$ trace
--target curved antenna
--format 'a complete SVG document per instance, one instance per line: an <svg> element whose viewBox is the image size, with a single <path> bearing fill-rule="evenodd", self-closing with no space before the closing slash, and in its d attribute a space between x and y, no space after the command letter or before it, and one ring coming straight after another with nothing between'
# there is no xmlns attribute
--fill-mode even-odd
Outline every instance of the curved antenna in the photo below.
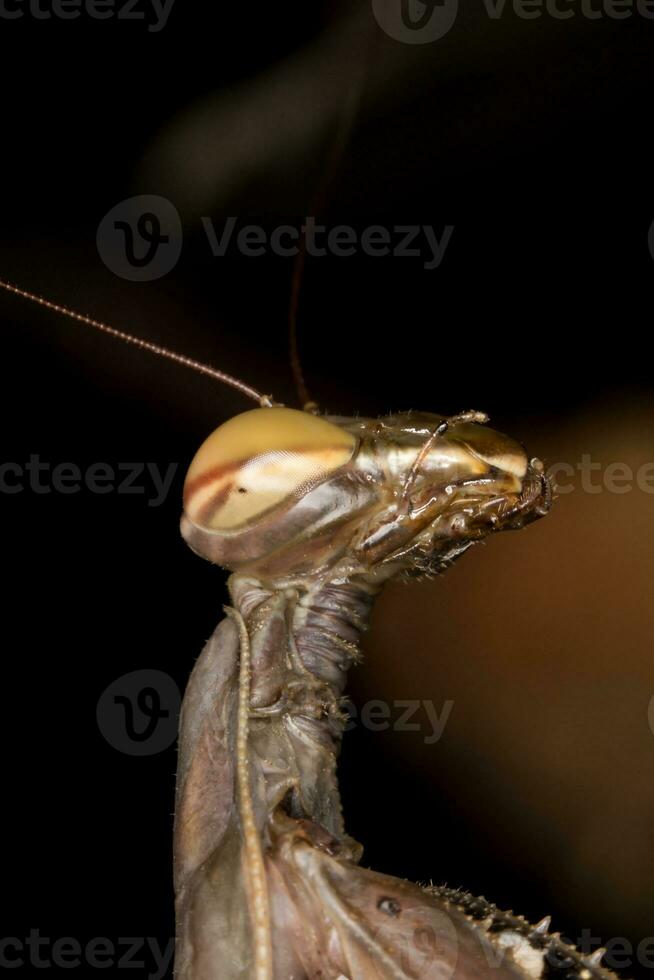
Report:
<svg viewBox="0 0 654 980"><path fill-rule="evenodd" d="M264 395L252 387L227 373L170 349L135 336L35 294L0 279L0 288L37 304L57 313L68 317L150 353L165 358L230 386L255 401L262 407L271 407L273 403L272 396Z"/></svg>
<svg viewBox="0 0 654 980"><path fill-rule="evenodd" d="M367 36L362 61L353 83L349 85L337 121L331 147L311 206L312 216L316 216L322 208L328 193L338 174L360 110L366 80L373 63L378 35L376 31ZM291 369L300 402L304 410L316 412L318 408L317 403L313 401L306 383L300 357L298 339L298 314L301 290L306 261L306 232L303 226L292 275L289 308L289 349Z"/></svg>
<svg viewBox="0 0 654 980"><path fill-rule="evenodd" d="M291 368L299 400L304 410L315 411L318 406L312 399L305 379L300 357L298 339L298 313L307 252L306 243L306 226L303 224L292 276L289 309L289 348ZM311 205L311 213L313 218L322 210L327 194L337 175L354 125L360 98L361 80L358 86L354 86L353 91L345 101L337 126L329 155Z"/></svg>
<svg viewBox="0 0 654 980"><path fill-rule="evenodd" d="M305 379L299 352L297 323L300 293L306 256L305 234L303 233L293 268L291 287L289 311L289 348L291 368L299 401L303 408L310 410L316 403L312 401Z"/></svg>

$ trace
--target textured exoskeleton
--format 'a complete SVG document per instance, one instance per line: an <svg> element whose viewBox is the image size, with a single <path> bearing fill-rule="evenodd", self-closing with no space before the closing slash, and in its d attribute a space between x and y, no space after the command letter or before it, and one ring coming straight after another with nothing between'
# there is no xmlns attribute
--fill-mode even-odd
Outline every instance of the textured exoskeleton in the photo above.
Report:
<svg viewBox="0 0 654 980"><path fill-rule="evenodd" d="M177 980L343 980L415 980L538 977L565 960L566 975L577 973L584 980L601 969L548 936L546 922L534 927L464 894L420 887L358 867L362 848L345 833L335 766L344 721L340 703L348 668L357 660L359 639L376 596L387 579L398 574L421 575L440 570L491 531L521 527L549 510L550 490L541 462L528 459L519 443L484 426L485 417L472 411L453 418L407 412L379 420L319 417L283 408L266 408L238 415L208 438L191 465L186 484L182 533L194 551L231 570L231 605L195 668L183 704L177 798L175 857L178 929Z"/></svg>

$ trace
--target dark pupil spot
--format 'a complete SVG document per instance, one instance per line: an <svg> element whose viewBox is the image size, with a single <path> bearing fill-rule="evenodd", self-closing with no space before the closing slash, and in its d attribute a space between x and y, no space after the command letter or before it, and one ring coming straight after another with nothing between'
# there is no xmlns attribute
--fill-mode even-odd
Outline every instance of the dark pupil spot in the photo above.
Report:
<svg viewBox="0 0 654 980"><path fill-rule="evenodd" d="M243 494L247 493L247 489L243 487L239 487L238 490L239 493Z"/></svg>
<svg viewBox="0 0 654 980"><path fill-rule="evenodd" d="M388 897L381 897L378 901L377 906L379 910L392 917L396 917L400 915L401 909L400 905L395 899Z"/></svg>

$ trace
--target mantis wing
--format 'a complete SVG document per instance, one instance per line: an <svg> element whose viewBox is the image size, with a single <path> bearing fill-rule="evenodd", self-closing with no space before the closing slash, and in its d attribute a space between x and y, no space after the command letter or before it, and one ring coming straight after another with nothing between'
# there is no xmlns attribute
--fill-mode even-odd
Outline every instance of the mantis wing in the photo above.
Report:
<svg viewBox="0 0 654 980"><path fill-rule="evenodd" d="M209 640L192 673L185 695L181 714L175 825L175 886L178 929L175 974L179 980L202 980L215 977L218 963L224 980L248 975L251 940L247 898L241 864L241 844L236 811L235 738L238 697L238 632L231 619L223 619Z"/></svg>

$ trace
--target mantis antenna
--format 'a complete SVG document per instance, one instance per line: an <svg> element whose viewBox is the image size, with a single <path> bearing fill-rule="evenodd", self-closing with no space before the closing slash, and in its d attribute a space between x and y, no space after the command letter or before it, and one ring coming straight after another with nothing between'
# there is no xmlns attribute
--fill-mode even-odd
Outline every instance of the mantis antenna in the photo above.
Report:
<svg viewBox="0 0 654 980"><path fill-rule="evenodd" d="M377 31L368 36L361 65L354 78L349 82L340 112L337 118L332 143L320 181L312 203L311 213L314 217L324 206L329 190L337 177L355 126L363 97L365 82L372 66L377 40ZM290 363L297 393L303 409L310 412L317 412L317 404L312 398L307 385L301 361L298 338L298 315L307 253L306 232L303 226L292 274L288 318L289 330L288 334Z"/></svg>
<svg viewBox="0 0 654 980"><path fill-rule="evenodd" d="M37 304L57 313L68 317L150 353L165 358L230 386L255 401L262 407L271 407L273 403L272 396L262 394L253 387L223 371L162 346L143 339L47 299L0 279L0 288Z"/></svg>

